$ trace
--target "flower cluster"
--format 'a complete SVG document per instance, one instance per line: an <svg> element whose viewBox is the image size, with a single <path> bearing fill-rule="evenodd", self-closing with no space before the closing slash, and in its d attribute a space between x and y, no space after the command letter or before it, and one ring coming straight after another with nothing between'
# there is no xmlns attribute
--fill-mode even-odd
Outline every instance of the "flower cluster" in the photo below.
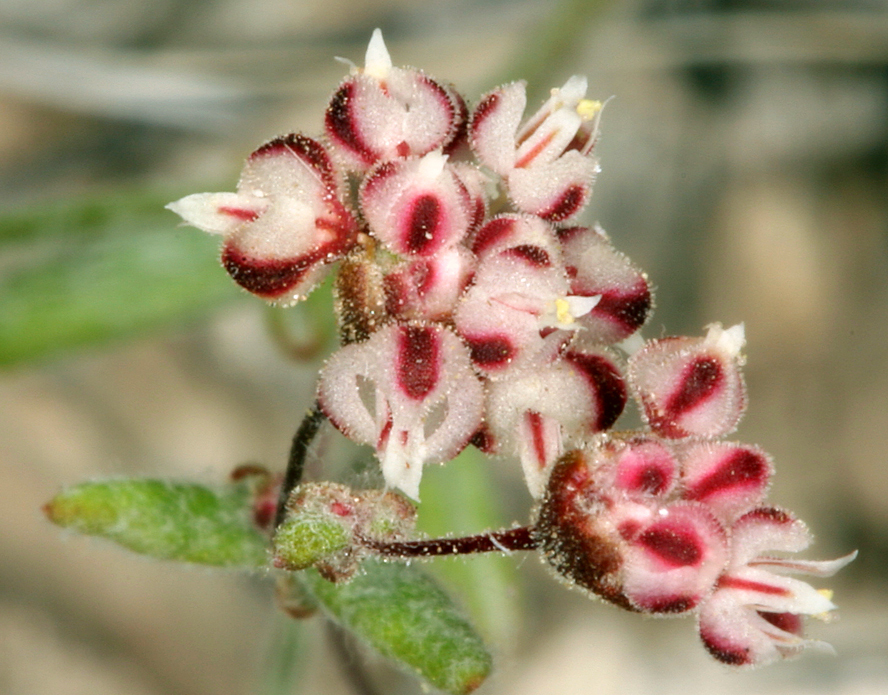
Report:
<svg viewBox="0 0 888 695"><path fill-rule="evenodd" d="M369 45L363 69L354 66L330 99L322 137L289 134L264 144L248 158L236 193L194 194L168 206L190 224L223 237L222 265L241 287L283 306L305 297L337 262L336 307L343 344L321 370L317 394L321 412L347 437L375 448L386 484L418 500L423 465L448 461L470 444L489 454L516 456L538 507L528 544L534 544L557 571L588 591L631 610L663 615L696 612L705 645L718 660L734 664L763 663L813 644L801 636L801 615L825 614L834 606L806 584L772 573L771 569L829 574L851 559L822 563L777 559L766 551L799 551L811 541L803 524L786 512L762 505L773 464L757 447L722 441L739 422L747 400L740 370L744 327L711 327L704 338L667 338L643 343L637 334L653 310L652 290L646 275L617 250L600 227L577 225L599 167L594 153L602 105L586 98L586 78L573 76L528 118L524 82L493 89L471 111L455 89L415 69L394 67L377 29ZM646 427L632 433L612 430L631 396L642 411Z"/></svg>
<svg viewBox="0 0 888 695"><path fill-rule="evenodd" d="M781 572L797 572L828 576L852 560L854 555L828 562L790 560L766 554L773 551L798 552L812 542L806 526L786 511L762 505L773 469L769 456L756 447L722 440L736 428L746 402L741 370L742 325L726 330L713 325L705 338L668 338L649 342L629 359L628 376L633 394L643 410L648 427L642 431L599 434L581 448L569 452L555 464L538 511L536 529L543 555L558 572L584 589L625 608L657 615L697 613L700 635L708 651L720 661L734 665L761 664L798 653L807 646L821 645L802 636L802 615L825 615L836 608L827 597L803 582L783 576Z"/></svg>

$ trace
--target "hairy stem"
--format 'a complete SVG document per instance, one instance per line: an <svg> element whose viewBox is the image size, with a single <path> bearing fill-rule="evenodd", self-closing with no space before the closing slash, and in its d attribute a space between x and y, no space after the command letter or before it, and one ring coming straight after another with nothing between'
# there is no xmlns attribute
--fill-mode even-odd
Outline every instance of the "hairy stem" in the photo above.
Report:
<svg viewBox="0 0 888 695"><path fill-rule="evenodd" d="M506 552L534 550L539 546L533 527L524 526L511 529L463 537L405 541L401 542L381 542L362 538L362 543L381 555L391 557L409 558L414 557L428 557L493 552Z"/></svg>
<svg viewBox="0 0 888 695"><path fill-rule="evenodd" d="M308 448L318 431L325 418L325 416L316 401L312 408L303 419L292 441L285 474L279 494L274 522L275 530L283 522L286 510L286 503L292 490L300 483L304 469Z"/></svg>

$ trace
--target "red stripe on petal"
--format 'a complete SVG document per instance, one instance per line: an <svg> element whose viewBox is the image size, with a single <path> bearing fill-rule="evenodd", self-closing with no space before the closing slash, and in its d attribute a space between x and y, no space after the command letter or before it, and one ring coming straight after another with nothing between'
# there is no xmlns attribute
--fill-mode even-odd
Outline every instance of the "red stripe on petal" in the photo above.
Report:
<svg viewBox="0 0 888 695"><path fill-rule="evenodd" d="M532 446L537 465L542 470L545 466L547 461L545 435L543 419L540 413L533 411L529 411L525 413L525 417L531 436Z"/></svg>
<svg viewBox="0 0 888 695"><path fill-rule="evenodd" d="M246 222L250 222L258 219L259 213L250 209L228 207L226 206L221 206L217 209L219 213L227 215Z"/></svg>
<svg viewBox="0 0 888 695"><path fill-rule="evenodd" d="M536 245L525 244L509 248L504 255L520 259L530 266L537 268L544 268L553 266L548 252Z"/></svg>
<svg viewBox="0 0 888 695"><path fill-rule="evenodd" d="M503 238L512 233L517 222L515 218L503 217L494 219L489 222L481 228L475 236L472 248L473 253L480 255Z"/></svg>
<svg viewBox="0 0 888 695"><path fill-rule="evenodd" d="M668 399L664 408L665 416L674 418L696 407L713 395L724 383L725 376L719 360L713 357L701 357L694 360L684 371L680 379L680 386Z"/></svg>
<svg viewBox="0 0 888 695"><path fill-rule="evenodd" d="M742 448L736 450L724 460L720 464L717 469L691 486L687 493L687 498L694 500L703 500L711 495L718 494L732 488L743 487L752 487L759 488L764 486L770 474L770 469L767 461L764 456L748 449Z"/></svg>
<svg viewBox="0 0 888 695"><path fill-rule="evenodd" d="M747 591L752 591L768 595L783 596L790 596L791 592L785 588L729 575L722 576L718 583L718 588L728 588Z"/></svg>
<svg viewBox="0 0 888 695"><path fill-rule="evenodd" d="M475 132L482 124L496 109L499 104L500 98L499 93L494 92L481 100L476 107L472 115L470 127L473 132L473 137L475 136Z"/></svg>
<svg viewBox="0 0 888 695"><path fill-rule="evenodd" d="M440 342L435 330L429 327L407 326L401 328L398 338L398 353L397 376L398 384L407 396L415 400L422 400L434 389L439 379L439 360Z"/></svg>

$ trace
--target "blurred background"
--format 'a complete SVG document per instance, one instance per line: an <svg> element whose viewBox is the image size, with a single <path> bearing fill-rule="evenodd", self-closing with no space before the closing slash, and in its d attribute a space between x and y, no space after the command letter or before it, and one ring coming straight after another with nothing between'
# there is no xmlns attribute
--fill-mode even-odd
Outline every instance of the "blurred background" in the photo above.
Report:
<svg viewBox="0 0 888 695"><path fill-rule="evenodd" d="M830 582L842 611L838 623L811 628L839 652L737 674L717 666L699 646L691 620L646 620L588 600L555 582L532 557L505 560L520 583L503 585L500 616L490 623L497 669L481 693L753 693L865 695L888 692L888 22L886 0L435 0L0 0L0 555L0 692L14 695L354 693L320 620L294 625L277 614L269 580L149 561L105 543L63 533L44 520L39 507L64 485L99 476L150 475L217 481L245 460L281 468L293 433L309 402L321 355L295 362L281 348L280 333L313 325L310 312L273 312L233 288L216 262L215 240L178 224L162 205L191 192L233 189L242 161L258 144L284 131L320 132L324 104L346 69L333 55L361 62L372 28L381 26L395 63L413 65L456 84L470 100L507 79L528 78L535 103L574 72L588 74L591 98L608 99L599 151L602 169L586 221L597 220L657 285L657 312L644 334L700 333L708 322L746 322L750 408L736 438L763 446L778 464L770 500L798 512L818 535L810 558L833 558L859 547L860 558ZM526 520L530 502L516 468L493 465L494 512L503 524ZM368 657L383 692L419 693L420 686Z"/></svg>

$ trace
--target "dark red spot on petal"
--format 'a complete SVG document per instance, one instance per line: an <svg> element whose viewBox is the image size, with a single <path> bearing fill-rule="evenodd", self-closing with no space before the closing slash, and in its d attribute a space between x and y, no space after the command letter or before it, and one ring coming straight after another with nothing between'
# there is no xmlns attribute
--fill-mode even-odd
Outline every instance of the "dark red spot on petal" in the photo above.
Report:
<svg viewBox="0 0 888 695"><path fill-rule="evenodd" d="M647 611L654 613L665 614L676 614L685 612L694 608L697 604L699 599L697 597L685 596L672 596L668 597L660 597L644 602L642 607Z"/></svg>
<svg viewBox="0 0 888 695"><path fill-rule="evenodd" d="M680 386L667 400L664 407L664 414L670 418L675 418L700 405L713 395L723 384L725 380L725 375L718 358L705 356L696 358L693 362L686 367L680 379Z"/></svg>
<svg viewBox="0 0 888 695"><path fill-rule="evenodd" d="M714 658L723 663L730 665L738 666L747 664L751 662L750 653L750 649L728 644L713 636L707 634L701 630L701 638L706 649Z"/></svg>
<svg viewBox="0 0 888 695"><path fill-rule="evenodd" d="M701 546L702 542L698 535L689 529L663 523L649 528L639 535L636 542L665 564L674 568L698 565L702 561L704 553Z"/></svg>
<svg viewBox="0 0 888 695"><path fill-rule="evenodd" d="M425 194L419 196L413 203L409 216L409 220L406 231L405 250L410 253L419 254L427 254L436 250L438 243L436 235L443 218L443 210L438 198L433 195Z"/></svg>
<svg viewBox="0 0 888 695"><path fill-rule="evenodd" d="M399 157L403 157L405 158L409 156L411 152L409 144L405 141L401 141L396 147L396 152Z"/></svg>
<svg viewBox="0 0 888 695"><path fill-rule="evenodd" d="M516 222L514 218L502 217L491 220L480 229L475 236L472 246L472 250L476 255L480 255L503 238L506 237L512 233Z"/></svg>
<svg viewBox="0 0 888 695"><path fill-rule="evenodd" d="M693 484L687 492L687 498L694 500L703 500L711 495L741 487L756 488L764 487L768 479L770 471L767 461L762 454L745 448L740 448L727 457L721 463L715 471Z"/></svg>
<svg viewBox="0 0 888 695"><path fill-rule="evenodd" d="M222 264L238 285L251 292L267 299L276 299L296 287L312 269L323 260L323 256L313 252L299 257L286 259L258 260L247 256L234 246L228 245L223 248L222 257Z"/></svg>
<svg viewBox="0 0 888 695"><path fill-rule="evenodd" d="M542 248L537 245L519 245L508 249L506 255L520 259L529 265L538 268L551 267L552 263L549 254Z"/></svg>
<svg viewBox="0 0 888 695"><path fill-rule="evenodd" d="M572 351L565 354L564 359L574 366L585 377L596 402L596 421L590 425L593 431L602 431L612 427L623 411L627 400L627 390L622 376L617 368L605 357L598 355L590 355Z"/></svg>
<svg viewBox="0 0 888 695"><path fill-rule="evenodd" d="M587 200L589 192L587 186L577 185L573 185L568 187L548 209L536 214L550 222L559 222L569 218L578 212L585 204Z"/></svg>
<svg viewBox="0 0 888 695"><path fill-rule="evenodd" d="M642 279L634 289L629 293L609 292L601 293L601 298L598 304L592 310L591 315L604 318L619 325L626 335L633 333L641 327L648 318L652 305L652 297L647 282ZM590 294L598 294L596 291Z"/></svg>
<svg viewBox="0 0 888 695"><path fill-rule="evenodd" d="M488 336L481 338L472 338L466 337L466 341L469 347L473 362L484 368L493 368L503 366L514 357L516 350L507 336Z"/></svg>
<svg viewBox="0 0 888 695"><path fill-rule="evenodd" d="M406 395L414 400L422 400L435 388L439 378L439 356L440 341L435 329L429 327L413 326L405 326L400 329L398 340L398 382Z"/></svg>
<svg viewBox="0 0 888 695"><path fill-rule="evenodd" d="M369 146L364 139L357 124L352 104L355 96L356 86L355 82L351 80L343 84L332 98L325 115L325 125L327 132L333 141L356 155L367 165L371 164L379 157Z"/></svg>
<svg viewBox="0 0 888 695"><path fill-rule="evenodd" d="M656 495L664 491L668 486L670 481L670 477L665 471L658 467L654 466L647 466L638 471L633 481L633 489L638 491Z"/></svg>

